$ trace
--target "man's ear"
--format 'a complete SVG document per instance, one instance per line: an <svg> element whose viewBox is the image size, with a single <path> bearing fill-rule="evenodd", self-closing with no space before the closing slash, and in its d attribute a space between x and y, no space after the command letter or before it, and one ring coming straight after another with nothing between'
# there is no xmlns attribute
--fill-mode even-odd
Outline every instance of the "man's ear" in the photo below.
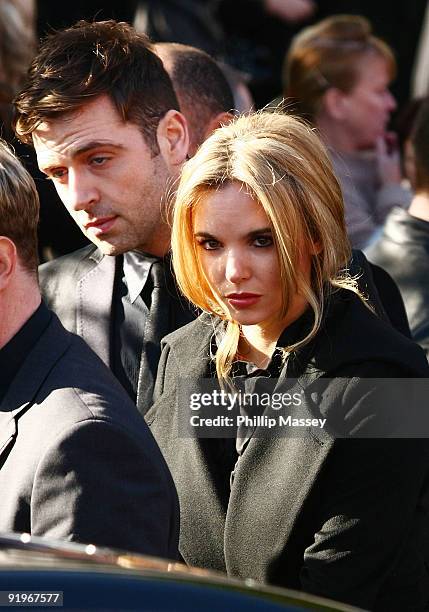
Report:
<svg viewBox="0 0 429 612"><path fill-rule="evenodd" d="M17 253L15 244L8 238L0 235L0 290L5 289L9 284L17 264Z"/></svg>
<svg viewBox="0 0 429 612"><path fill-rule="evenodd" d="M223 125L229 124L234 118L233 114L228 112L221 112L211 119L208 124L205 131L205 139L209 137L212 133L215 130Z"/></svg>
<svg viewBox="0 0 429 612"><path fill-rule="evenodd" d="M326 113L332 117L337 120L341 120L348 115L348 94L335 87L330 87L325 93L323 97L323 103Z"/></svg>
<svg viewBox="0 0 429 612"><path fill-rule="evenodd" d="M169 110L159 122L157 130L157 139L160 151L168 167L172 169L180 169L181 164L185 161L188 153L189 141L188 127L185 117L179 112L175 110Z"/></svg>

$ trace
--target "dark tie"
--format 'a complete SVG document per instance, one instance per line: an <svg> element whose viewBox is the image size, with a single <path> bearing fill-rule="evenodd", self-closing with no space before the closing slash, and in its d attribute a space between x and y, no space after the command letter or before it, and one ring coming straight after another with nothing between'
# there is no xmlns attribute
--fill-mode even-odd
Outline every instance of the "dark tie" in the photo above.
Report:
<svg viewBox="0 0 429 612"><path fill-rule="evenodd" d="M122 286L123 293L121 297L122 313L119 307L117 315L120 351L118 356L118 360L114 367L114 372L127 391L135 403L136 400L138 383L140 368L140 356L142 351L145 323L149 313L148 308L140 294L132 303L125 282Z"/></svg>
<svg viewBox="0 0 429 612"><path fill-rule="evenodd" d="M150 271L150 286L152 289L150 296L150 304L149 313L146 320L141 357L140 369L137 394L137 404L140 411L146 412L150 407L152 403L153 390L161 351L160 344L161 340L170 330L170 296L167 288L166 273L163 262L155 261L152 265Z"/></svg>

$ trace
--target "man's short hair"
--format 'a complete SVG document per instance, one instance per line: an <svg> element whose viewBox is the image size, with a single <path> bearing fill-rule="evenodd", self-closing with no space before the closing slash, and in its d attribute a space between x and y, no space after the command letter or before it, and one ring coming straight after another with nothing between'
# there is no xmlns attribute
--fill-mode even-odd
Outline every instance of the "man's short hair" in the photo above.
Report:
<svg viewBox="0 0 429 612"><path fill-rule="evenodd" d="M38 262L37 229L39 217L39 199L35 184L31 176L15 156L5 141L0 140L0 236L4 236L13 241L16 247L21 265L31 273L36 273Z"/></svg>
<svg viewBox="0 0 429 612"><path fill-rule="evenodd" d="M163 60L169 74L183 110L187 116L192 132L197 138L200 144L204 139L206 127L212 118L223 112L231 112L234 107L233 95L229 84L221 69L213 58L205 52L194 47L177 43L156 43L155 50Z"/></svg>
<svg viewBox="0 0 429 612"><path fill-rule="evenodd" d="M156 133L159 120L171 109L179 109L177 99L169 77L146 35L137 33L128 23L110 20L99 22L80 21L72 27L48 35L42 44L30 67L28 82L15 101L16 111L15 129L20 139L28 143L32 142L31 134L42 122L51 120L61 115L78 111L85 103L103 95L108 96L124 121L137 124L154 156L159 153Z"/></svg>

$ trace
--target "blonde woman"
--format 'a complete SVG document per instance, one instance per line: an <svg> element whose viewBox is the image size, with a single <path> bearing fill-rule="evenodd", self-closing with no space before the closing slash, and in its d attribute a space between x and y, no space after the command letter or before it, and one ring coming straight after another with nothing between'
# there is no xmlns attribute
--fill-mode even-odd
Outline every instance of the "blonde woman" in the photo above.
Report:
<svg viewBox="0 0 429 612"><path fill-rule="evenodd" d="M422 351L375 316L345 269L351 253L346 234L341 193L325 149L313 131L297 119L278 113L262 113L242 118L214 133L185 167L178 190L174 214L172 245L174 267L181 290L204 314L194 322L166 337L157 380L156 401L146 416L173 474L181 505L180 551L187 563L310 592L377 610L409 610L411 602L421 605L423 574L419 504L427 468L425 441L383 440L392 430L377 431L378 439L369 439L380 402L378 378L427 376L428 368ZM223 391L230 399L243 383L255 390L268 387L282 393L297 391L296 413L310 418L303 430L270 431L265 418L275 412L268 406L253 425L241 426L236 416L243 416L244 404L234 416L225 403L217 404L219 421L202 422ZM328 420L341 427L341 435L366 435L366 439L337 439ZM219 392L199 393L215 381ZM192 395L183 395L183 382Z"/></svg>

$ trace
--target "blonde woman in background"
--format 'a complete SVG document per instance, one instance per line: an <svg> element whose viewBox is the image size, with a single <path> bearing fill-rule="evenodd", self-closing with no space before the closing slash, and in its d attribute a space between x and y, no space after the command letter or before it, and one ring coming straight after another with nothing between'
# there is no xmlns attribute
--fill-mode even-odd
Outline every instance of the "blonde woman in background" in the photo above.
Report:
<svg viewBox="0 0 429 612"><path fill-rule="evenodd" d="M368 20L363 17L348 15L335 15L302 30L294 39L286 57L284 79L284 97L295 103L294 110L317 126L332 158L336 175L340 182L344 197L346 222L352 245L357 248L363 248L374 239L392 207L396 205L404 207L410 203L412 193L401 184L402 179L399 152L394 134L386 131L390 117L397 105L388 88L395 76L396 64L393 52L387 44L373 34Z"/></svg>
<svg viewBox="0 0 429 612"><path fill-rule="evenodd" d="M35 10L34 3L28 0L1 0L0 5L0 119L2 126L2 137L10 141L13 137L11 126L12 112L11 102L24 83L29 65L36 49L35 20Z"/></svg>
<svg viewBox="0 0 429 612"><path fill-rule="evenodd" d="M425 571L420 548L423 527L419 515L423 483L428 470L426 441L363 439L338 439L329 424L340 425L342 435L371 436L380 406L378 378L427 376L428 368L421 350L378 318L365 303L347 269L350 249L345 227L341 191L324 148L314 131L293 117L277 113L261 113L241 118L215 132L186 165L178 189L172 236L173 261L178 282L185 296L205 313L195 321L165 338L158 373L155 405L147 412L147 419L173 474L181 505L180 552L187 563L321 595L376 610L410 610L410 602L419 607L428 594L423 592ZM206 384L217 382L222 390L270 388L280 393L296 391L304 402L292 408L292 415L313 419L311 428L290 431L288 436L266 430L263 420L246 426L198 427L198 418L214 414L206 407L191 406L182 392L184 380L195 401ZM239 416L256 414L241 404ZM233 414L220 406L218 416ZM191 431L183 430L193 414Z"/></svg>

